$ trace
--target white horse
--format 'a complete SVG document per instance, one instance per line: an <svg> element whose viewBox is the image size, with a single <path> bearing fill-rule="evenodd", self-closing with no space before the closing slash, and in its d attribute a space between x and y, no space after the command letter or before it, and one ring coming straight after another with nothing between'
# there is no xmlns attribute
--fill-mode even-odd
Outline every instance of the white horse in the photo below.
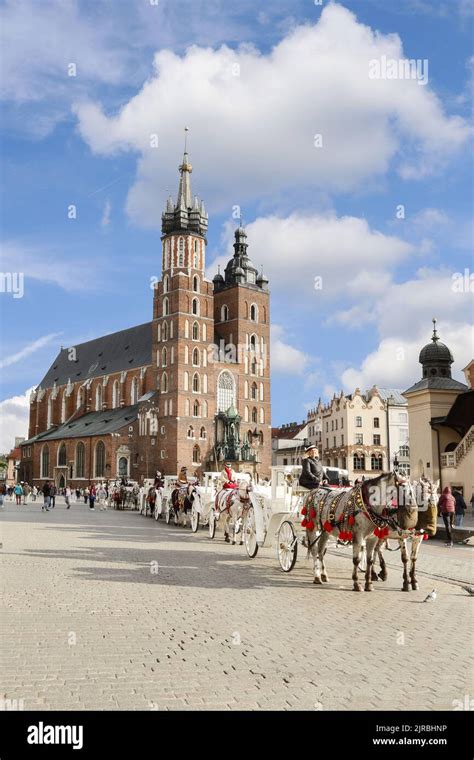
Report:
<svg viewBox="0 0 474 760"><path fill-rule="evenodd" d="M410 592L410 584L413 590L418 590L418 582L416 576L416 563L420 546L423 540L435 535L436 531L438 494L439 480L434 482L426 478L422 478L418 481L414 481L412 487L417 508L413 509L400 507L397 511L399 515L396 526L390 529L386 537L379 537L375 550L379 559L381 570L378 577L385 582L388 576L386 564L383 554L383 549L388 547L387 540L397 541L403 564L403 582L402 591ZM410 568L408 571L408 564L409 560L407 546L407 539L411 539Z"/></svg>
<svg viewBox="0 0 474 760"><path fill-rule="evenodd" d="M375 547L380 540L386 538L392 528L396 527L395 511L388 506L395 494L398 505L409 505L405 508L411 510L409 517L416 520L414 513L417 509L412 487L409 481L404 480L396 473L382 473L381 475L352 488L344 488L330 489L320 488L312 490L305 499L302 511L304 518L302 525L307 531L307 543L314 562L314 584L321 584L329 580L324 561L330 534L353 543L353 569L352 578L354 591L361 591L358 579L358 570L364 544L366 548L367 560L365 579L365 591L372 591L372 582L376 575L373 568Z"/></svg>
<svg viewBox="0 0 474 760"><path fill-rule="evenodd" d="M237 480L238 487L234 489L223 489L217 494L215 503L218 514L218 520L223 513L225 515L223 524L224 536L224 540L228 543L235 545L236 541L236 536L240 531L241 535L239 543L241 546L243 543L242 529L245 513L251 504L250 495L253 489L253 485L245 480ZM230 536L230 528L232 525L232 539Z"/></svg>

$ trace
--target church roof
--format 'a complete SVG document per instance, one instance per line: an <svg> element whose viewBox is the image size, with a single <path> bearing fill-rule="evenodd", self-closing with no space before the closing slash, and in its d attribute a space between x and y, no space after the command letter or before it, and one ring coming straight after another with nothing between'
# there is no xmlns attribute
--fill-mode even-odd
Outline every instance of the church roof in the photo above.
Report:
<svg viewBox="0 0 474 760"><path fill-rule="evenodd" d="M134 422L138 416L138 403L132 406L124 407L96 412L91 412L80 417L70 422L67 422L54 429L38 435L23 443L30 443L34 441L46 442L52 440L88 437L93 436L106 435L119 430L125 426Z"/></svg>
<svg viewBox="0 0 474 760"><path fill-rule="evenodd" d="M144 366L151 364L152 354L152 321L143 324L100 337L75 346L75 359L70 358L71 354L71 348L62 349L39 385L44 389L57 385L66 384L70 378L71 383L87 380L91 378Z"/></svg>
<svg viewBox="0 0 474 760"><path fill-rule="evenodd" d="M456 390L460 392L468 390L468 386L450 377L426 377L419 381L403 392L405 396L410 393L426 389L443 390Z"/></svg>

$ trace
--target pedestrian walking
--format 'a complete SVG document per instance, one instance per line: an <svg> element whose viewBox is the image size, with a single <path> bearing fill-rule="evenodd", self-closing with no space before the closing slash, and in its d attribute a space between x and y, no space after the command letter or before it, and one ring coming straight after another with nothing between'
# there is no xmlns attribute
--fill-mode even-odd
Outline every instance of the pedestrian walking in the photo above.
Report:
<svg viewBox="0 0 474 760"><path fill-rule="evenodd" d="M97 494L99 502L100 510L102 511L107 510L107 491L104 483L100 483Z"/></svg>
<svg viewBox="0 0 474 760"><path fill-rule="evenodd" d="M31 488L27 482L23 485L23 504L26 505L28 501L29 496L31 492Z"/></svg>
<svg viewBox="0 0 474 760"><path fill-rule="evenodd" d="M87 489L84 489L84 503L86 504L88 503L90 491L89 488L85 488Z"/></svg>
<svg viewBox="0 0 474 760"><path fill-rule="evenodd" d="M447 538L445 545L452 547L453 545L453 536L452 531L454 520L456 502L449 485L444 488L438 503L438 508L441 512L446 530Z"/></svg>
<svg viewBox="0 0 474 760"><path fill-rule="evenodd" d="M72 492L70 487L68 485L65 490L65 498L66 508L70 510Z"/></svg>
<svg viewBox="0 0 474 760"><path fill-rule="evenodd" d="M96 495L97 497L96 489L94 485L91 485L89 489L88 488L89 496L89 506L90 510L94 510L95 509L95 505Z"/></svg>
<svg viewBox="0 0 474 760"><path fill-rule="evenodd" d="M16 484L14 490L16 502L17 505L21 505L21 500L23 493L23 489L21 485L22 484Z"/></svg>
<svg viewBox="0 0 474 760"><path fill-rule="evenodd" d="M0 483L0 508L4 510L4 501L7 491L7 489L5 483Z"/></svg>
<svg viewBox="0 0 474 760"><path fill-rule="evenodd" d="M57 489L53 482L52 484L51 482L50 488L51 508L55 508L55 500L57 493Z"/></svg>
<svg viewBox="0 0 474 760"><path fill-rule="evenodd" d="M37 489L36 485L33 485L31 493L33 503L34 501L35 503L37 498L38 492L38 487Z"/></svg>
<svg viewBox="0 0 474 760"><path fill-rule="evenodd" d="M76 488L75 490L76 502L78 502L80 498L81 494L81 492L79 488Z"/></svg>
<svg viewBox="0 0 474 760"><path fill-rule="evenodd" d="M51 489L49 481L45 481L42 490L44 502L43 505L42 510L49 511L50 511L50 505L51 499L50 495Z"/></svg>
<svg viewBox="0 0 474 760"><path fill-rule="evenodd" d="M462 527L463 523L464 516L467 509L467 506L463 497L462 493L457 489L453 489L453 495L455 499L455 527Z"/></svg>

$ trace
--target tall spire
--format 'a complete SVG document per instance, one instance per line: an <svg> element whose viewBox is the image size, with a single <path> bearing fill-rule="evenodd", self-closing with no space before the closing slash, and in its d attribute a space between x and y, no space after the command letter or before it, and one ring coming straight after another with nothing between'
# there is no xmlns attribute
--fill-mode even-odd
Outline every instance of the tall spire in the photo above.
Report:
<svg viewBox="0 0 474 760"><path fill-rule="evenodd" d="M437 321L436 317L432 319L433 324L433 328L432 341L435 342L439 340L439 335L438 337L436 327Z"/></svg>
<svg viewBox="0 0 474 760"><path fill-rule="evenodd" d="M177 207L183 210L191 209L192 205L192 200L190 176L192 172L192 167L189 161L189 157L187 151L187 137L188 127L185 127L184 150L183 161L179 168L181 176L179 186L177 201Z"/></svg>

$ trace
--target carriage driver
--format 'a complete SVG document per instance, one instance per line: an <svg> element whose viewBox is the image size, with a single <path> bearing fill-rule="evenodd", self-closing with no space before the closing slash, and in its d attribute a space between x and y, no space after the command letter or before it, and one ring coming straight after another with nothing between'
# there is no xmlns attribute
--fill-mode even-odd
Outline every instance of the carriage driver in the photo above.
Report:
<svg viewBox="0 0 474 760"><path fill-rule="evenodd" d="M299 485L305 488L312 489L316 489L324 479L324 472L321 464L319 460L319 452L315 445L309 445L305 450L305 456L302 465L302 472L299 478Z"/></svg>
<svg viewBox="0 0 474 760"><path fill-rule="evenodd" d="M230 462L225 462L224 469L220 475L221 487L226 490L231 489L237 489L238 487L237 480L236 482L237 473L233 470Z"/></svg>

